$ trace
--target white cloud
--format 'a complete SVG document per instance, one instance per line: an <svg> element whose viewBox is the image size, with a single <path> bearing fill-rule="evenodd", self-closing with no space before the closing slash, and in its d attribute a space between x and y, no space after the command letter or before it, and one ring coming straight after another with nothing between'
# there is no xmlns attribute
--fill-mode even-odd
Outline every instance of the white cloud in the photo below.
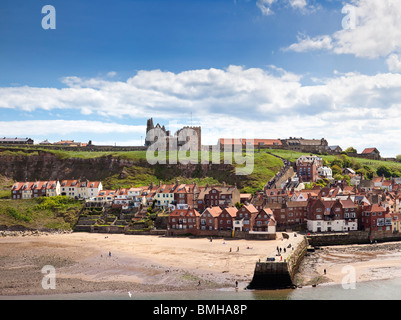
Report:
<svg viewBox="0 0 401 320"><path fill-rule="evenodd" d="M257 6L261 11L263 15L270 15L274 13L271 9L272 4L277 1L275 0L257 0L256 4Z"/></svg>
<svg viewBox="0 0 401 320"><path fill-rule="evenodd" d="M332 40L330 36L325 35L323 36L319 36L312 38L308 36L298 36L298 42L291 45L287 48L284 50L287 51L304 52L308 51L319 50L329 50L333 48Z"/></svg>
<svg viewBox="0 0 401 320"><path fill-rule="evenodd" d="M307 4L306 0L289 0L290 5L294 8L303 9L307 6Z"/></svg>
<svg viewBox="0 0 401 320"><path fill-rule="evenodd" d="M117 74L117 72L113 71L111 71L107 73L107 76L110 77L115 77Z"/></svg>
<svg viewBox="0 0 401 320"><path fill-rule="evenodd" d="M333 39L336 44L334 50L335 53L342 54L352 54L358 57L373 58L384 57L394 52L398 52L401 48L401 8L399 0L354 0L353 4L355 12L355 28L339 30L333 34Z"/></svg>
<svg viewBox="0 0 401 320"><path fill-rule="evenodd" d="M378 147L386 145L393 150L401 149L401 142L391 138L401 136L401 102L401 73L387 73L367 75L355 73L334 73L331 77L316 79L311 85L303 85L301 76L273 66L268 70L231 66L226 69L208 69L192 70L176 73L157 70L140 72L125 81L106 81L97 79L65 78L64 83L70 86L62 89L25 87L11 88L0 88L0 107L18 111L31 111L34 116L37 110L48 110L62 115L64 110L81 112L83 118L87 113L92 118L100 116L115 120L113 122L93 121L40 120L0 122L0 136L26 136L33 127L37 135L45 136L55 133L67 136L75 132L87 132L89 137L103 133L112 135L110 142L115 135L133 135L131 140L145 134L145 119L143 126L130 126L118 124L118 119L144 119L152 117L164 122L185 119L189 121L191 112L194 120L202 122L202 134L214 141L219 137L241 132L254 133L254 137L277 138L297 135L312 138L327 138L330 144L346 144L347 139L357 139L361 145L377 141ZM220 130L208 135L206 128Z"/></svg>
<svg viewBox="0 0 401 320"><path fill-rule="evenodd" d="M388 69L392 72L401 72L401 56L397 54L391 54L387 59L386 61L388 66Z"/></svg>
<svg viewBox="0 0 401 320"><path fill-rule="evenodd" d="M401 53L401 8L399 0L352 0L352 5L347 4L347 10L344 10L343 23L343 29L337 31L330 35L322 35L311 38L310 37L298 38L298 42L289 46L286 50L291 50L301 52L312 50L330 50L336 54L351 54L357 57L373 59ZM393 67L395 62L393 55L388 62L389 67Z"/></svg>
<svg viewBox="0 0 401 320"><path fill-rule="evenodd" d="M315 6L311 5L308 5L308 4L307 0L279 0L281 1L273 0L257 0L256 3L257 6L261 11L263 15L267 16L271 15L275 13L271 8L277 4L278 4L291 7L291 8L296 9L303 13L311 12L315 10Z"/></svg>

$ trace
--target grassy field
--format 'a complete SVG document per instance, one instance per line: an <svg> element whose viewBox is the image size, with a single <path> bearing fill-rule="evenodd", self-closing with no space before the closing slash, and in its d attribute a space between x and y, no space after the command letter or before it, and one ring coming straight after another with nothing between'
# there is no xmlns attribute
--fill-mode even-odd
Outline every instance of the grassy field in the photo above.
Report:
<svg viewBox="0 0 401 320"><path fill-rule="evenodd" d="M253 164L251 155L246 156L247 162L240 164L233 158L232 163L231 170L222 170L220 165L210 165L207 173L203 172L203 167L199 164L195 164L196 168L193 172L191 177L185 176L183 171L177 166L170 165L166 166L158 164L147 166L136 165L124 168L125 175L122 179L119 174L112 175L104 180L103 183L107 188L114 189L119 187L140 186L148 185L152 182L158 184L160 180L164 183L175 183L177 179L182 183L190 183L195 182L200 186L221 184L224 182L231 185L236 183L242 192L247 193L254 193L255 191L262 190L267 181L269 181L284 164L281 160L269 154L260 152L262 153L254 153ZM246 168L252 169L248 174L242 175L238 175L236 170L243 173L247 173ZM220 153L220 163L223 164L225 155ZM201 158L199 153L199 163Z"/></svg>
<svg viewBox="0 0 401 320"><path fill-rule="evenodd" d="M349 157L350 160L360 164L362 166L367 166L371 168L375 171L381 166L386 166L393 170L401 171L401 163L398 162L388 161L373 160L361 158L353 157ZM276 149L270 149L269 152L291 161L294 161L301 156L308 153L304 153L286 150ZM339 157L334 155L318 155L329 163Z"/></svg>

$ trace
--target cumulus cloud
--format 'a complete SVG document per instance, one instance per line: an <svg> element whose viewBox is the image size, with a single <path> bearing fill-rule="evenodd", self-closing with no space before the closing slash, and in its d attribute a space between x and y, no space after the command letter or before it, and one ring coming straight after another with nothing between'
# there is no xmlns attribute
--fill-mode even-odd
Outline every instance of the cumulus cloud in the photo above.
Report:
<svg viewBox="0 0 401 320"><path fill-rule="evenodd" d="M303 13L309 12L315 10L315 6L311 5L308 4L307 0L279 0L281 1L273 0L257 0L256 3L257 6L260 10L263 15L267 16L271 15L275 13L272 8L277 5L282 5L296 9Z"/></svg>
<svg viewBox="0 0 401 320"><path fill-rule="evenodd" d="M388 69L392 72L401 72L401 56L397 54L392 54L387 58L386 62L388 66Z"/></svg>
<svg viewBox="0 0 401 320"><path fill-rule="evenodd" d="M301 76L271 65L267 70L256 68L247 68L240 66L230 66L225 69L208 69L190 70L177 73L158 70L140 71L125 81L115 81L74 77L63 78L66 88L0 87L0 108L13 109L17 111L29 111L46 110L60 113L64 110L70 112L79 111L82 117L106 117L115 121L107 122L85 120L77 121L56 120L40 122L14 121L0 123L0 135L26 136L28 128L36 128L35 131L45 136L52 132L68 135L72 132L79 132L141 135L145 133L145 126L130 126L118 124L119 119L144 119L152 117L169 121L192 117L201 123L205 141L210 137L209 143L214 143L217 137L243 132L256 137L271 137L274 132L274 138L299 135L315 138L327 137L334 145L356 136L361 141L378 141L382 144L390 141L388 137L401 136L401 130L397 124L401 122L401 73L384 73L373 75L367 75L356 73L334 73L332 77L316 79L313 84L303 85ZM217 128L221 131L207 134L207 129ZM397 145L401 150L401 142L393 141L392 149ZM368 135L370 140L364 140Z"/></svg>
<svg viewBox="0 0 401 320"><path fill-rule="evenodd" d="M291 45L287 48L284 50L287 51L304 52L308 51L319 50L329 50L333 48L332 39L331 37L327 35L322 35L324 36L319 36L312 38L308 36L298 36L298 42Z"/></svg>
<svg viewBox="0 0 401 320"><path fill-rule="evenodd" d="M309 36L302 38L298 38L298 42L289 46L287 50L302 52L313 50L330 50L336 54L351 54L357 57L373 59L383 57L388 57L388 67L398 70L398 68L394 68L396 63L395 56L387 56L401 53L401 7L398 0L352 0L350 4L344 6L343 11L344 14L342 23L343 28L330 35L321 35L311 38Z"/></svg>

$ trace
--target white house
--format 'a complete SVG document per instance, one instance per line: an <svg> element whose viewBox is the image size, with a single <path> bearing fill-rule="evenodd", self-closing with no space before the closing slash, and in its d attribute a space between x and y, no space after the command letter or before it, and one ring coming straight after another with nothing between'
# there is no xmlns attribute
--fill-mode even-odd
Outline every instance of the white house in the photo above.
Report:
<svg viewBox="0 0 401 320"><path fill-rule="evenodd" d="M318 170L318 175L323 178L330 179L332 179L332 169L328 167L319 167Z"/></svg>

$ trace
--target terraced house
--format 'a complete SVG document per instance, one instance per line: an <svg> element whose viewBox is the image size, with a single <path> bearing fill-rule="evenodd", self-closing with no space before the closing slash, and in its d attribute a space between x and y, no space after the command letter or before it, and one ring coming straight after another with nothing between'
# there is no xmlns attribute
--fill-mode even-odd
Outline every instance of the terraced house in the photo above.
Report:
<svg viewBox="0 0 401 320"><path fill-rule="evenodd" d="M307 230L314 232L321 232L344 231L358 230L357 211L357 205L351 200L342 200L338 199L334 200L324 200L320 198L318 199L311 199L308 201L307 218Z"/></svg>
<svg viewBox="0 0 401 320"><path fill-rule="evenodd" d="M172 211L169 216L169 225L171 229L184 230L189 230L199 229L200 222L199 222L201 214L196 210L194 209L178 209L173 211Z"/></svg>
<svg viewBox="0 0 401 320"><path fill-rule="evenodd" d="M27 182L15 182L12 187L11 192L11 199L17 200L18 199L27 199L39 197L47 197L60 195L60 185L59 181L39 181L31 182L25 181Z"/></svg>

